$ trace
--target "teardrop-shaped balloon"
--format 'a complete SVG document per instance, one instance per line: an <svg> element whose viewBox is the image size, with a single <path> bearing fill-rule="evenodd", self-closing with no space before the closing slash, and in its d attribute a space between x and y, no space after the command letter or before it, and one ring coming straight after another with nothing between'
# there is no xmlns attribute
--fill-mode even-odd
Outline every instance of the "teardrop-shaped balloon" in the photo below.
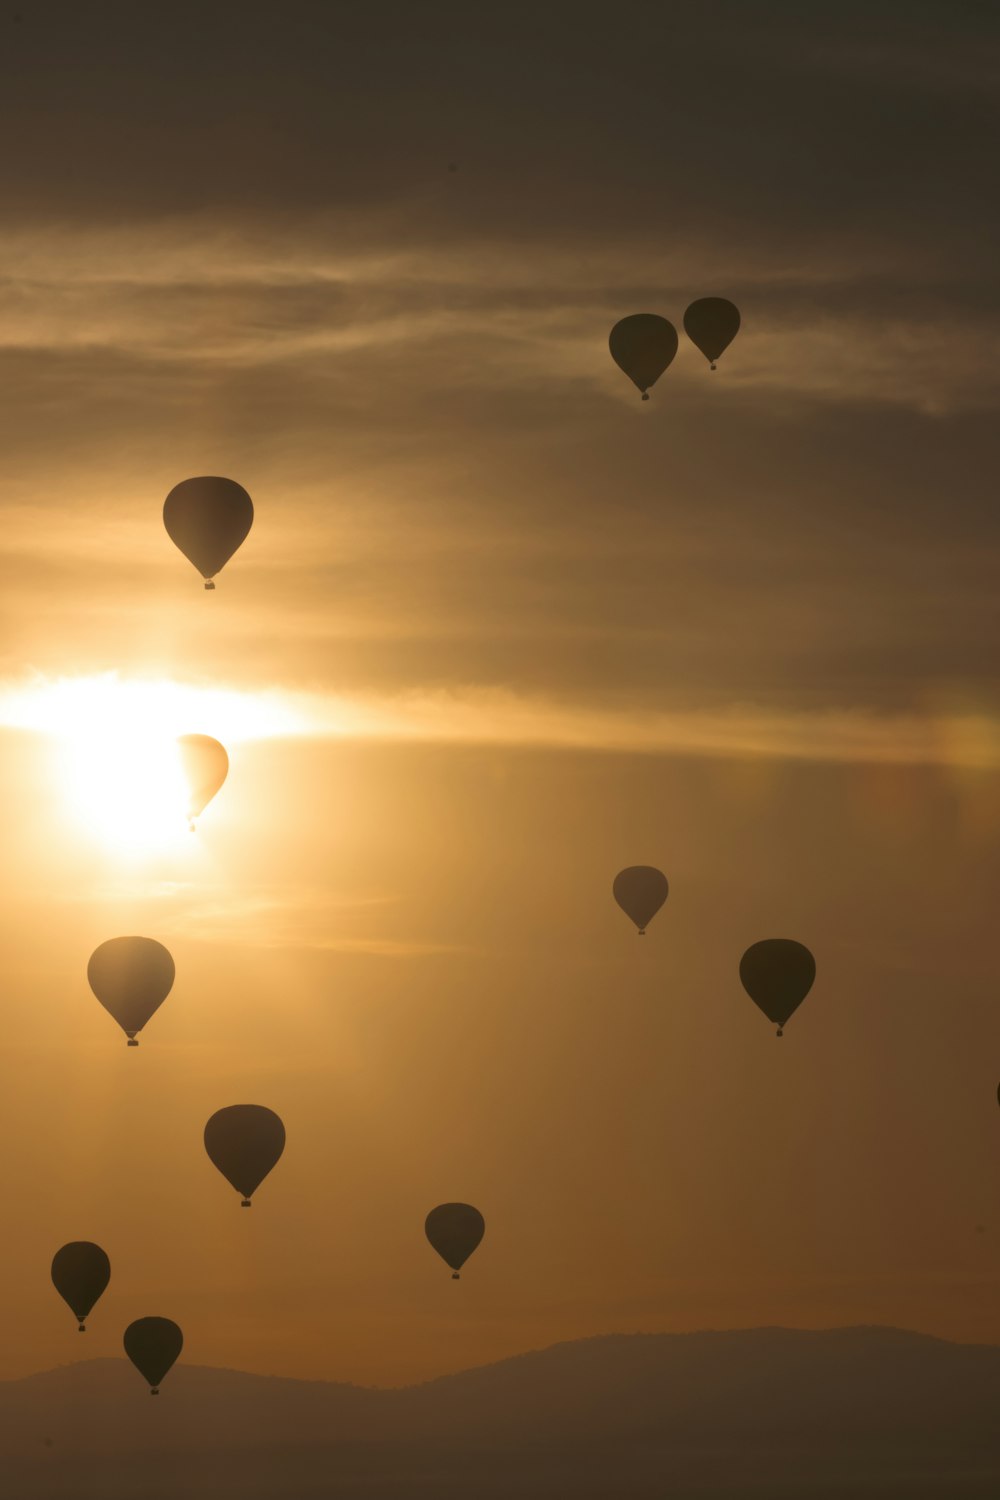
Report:
<svg viewBox="0 0 1000 1500"><path fill-rule="evenodd" d="M177 743L179 748L183 775L188 788L188 802L187 815L193 827L194 820L204 809L221 788L228 774L229 760L227 752L220 742L207 735L191 734L179 737Z"/></svg>
<svg viewBox="0 0 1000 1500"><path fill-rule="evenodd" d="M130 1324L123 1335L125 1354L150 1385L152 1395L157 1395L159 1386L179 1356L183 1347L183 1335L179 1326L171 1320L159 1317L145 1317Z"/></svg>
<svg viewBox="0 0 1000 1500"><path fill-rule="evenodd" d="M80 1332L85 1332L85 1320L108 1285L110 1278L110 1263L107 1254L96 1243L84 1242L69 1242L56 1252L51 1265L51 1277L56 1290L70 1308L78 1322Z"/></svg>
<svg viewBox="0 0 1000 1500"><path fill-rule="evenodd" d="M170 992L175 976L174 962L168 950L160 942L144 937L130 936L111 939L100 945L91 956L87 969L88 980L96 997L126 1033L129 1046L137 1046L136 1037Z"/></svg>
<svg viewBox="0 0 1000 1500"><path fill-rule="evenodd" d="M690 339L709 361L712 369L716 368L715 362L734 339L740 327L741 320L739 310L731 301L723 298L707 297L695 301L687 309L684 315L684 327Z"/></svg>
<svg viewBox="0 0 1000 1500"><path fill-rule="evenodd" d="M425 1234L431 1245L453 1271L453 1279L459 1279L459 1270L482 1240L485 1230L485 1222L480 1212L473 1206L462 1203L447 1203L438 1206L429 1213L425 1221Z"/></svg>
<svg viewBox="0 0 1000 1500"><path fill-rule="evenodd" d="M663 905L668 896L668 882L666 877L658 868L646 866L634 866L622 870L615 878L613 885L613 895L616 902L637 926L639 935L643 935L648 924Z"/></svg>
<svg viewBox="0 0 1000 1500"><path fill-rule="evenodd" d="M740 963L740 979L750 998L778 1028L777 1035L783 1035L783 1027L810 991L816 975L815 959L809 949L797 941L786 939L770 939L757 942L744 953Z"/></svg>
<svg viewBox="0 0 1000 1500"><path fill-rule="evenodd" d="M164 525L172 541L204 577L206 589L214 589L213 578L226 564L248 535L254 519L253 504L247 491L232 479L215 476L202 476L182 481L169 492L163 507Z"/></svg>
<svg viewBox="0 0 1000 1500"><path fill-rule="evenodd" d="M205 1126L204 1141L208 1156L217 1169L242 1196L242 1206L249 1207L252 1195L281 1157L286 1139L284 1126L279 1116L268 1108L257 1105L244 1104L227 1107L214 1113Z"/></svg>
<svg viewBox="0 0 1000 1500"><path fill-rule="evenodd" d="M668 320L656 314L640 313L627 316L614 325L609 336L609 346L612 358L642 393L643 400L648 400L648 390L667 369L677 352L678 338L676 330Z"/></svg>

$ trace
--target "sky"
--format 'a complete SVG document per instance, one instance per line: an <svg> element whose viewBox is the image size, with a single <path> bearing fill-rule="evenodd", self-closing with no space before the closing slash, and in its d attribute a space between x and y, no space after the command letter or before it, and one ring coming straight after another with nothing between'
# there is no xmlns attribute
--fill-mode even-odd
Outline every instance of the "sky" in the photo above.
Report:
<svg viewBox="0 0 1000 1500"><path fill-rule="evenodd" d="M1000 1341L995 901L1000 881L997 547L997 10L978 3L421 4L22 4L0 14L0 376L0 780L5 792L0 1199L6 1210L0 1377L119 1350L122 1327L147 1312L177 1318L192 1363L395 1385L567 1339L612 1331L891 1323L962 1339ZM213 733L230 749L231 776L194 835L149 830L126 796L137 737ZM636 310L671 318L707 294L737 302L743 327L714 375L687 339L646 404L609 358L609 327ZM256 505L252 534L208 595L161 527L162 498L178 480L205 472L238 479ZM132 1052L86 987L86 959L102 940L135 931L167 943L178 965L175 989ZM203 1121L232 1102L262 1102L282 1114L289 1145L248 1216L202 1152ZM817 956L818 981L781 1043L738 985L740 953L768 935L803 940ZM113 1278L82 1345L47 1279L53 1251L80 1237L108 1250ZM483 1210L488 1232L457 1287L422 1238L426 1211L456 1198ZM641 943L610 897L613 874L636 862L663 868L672 894Z"/></svg>

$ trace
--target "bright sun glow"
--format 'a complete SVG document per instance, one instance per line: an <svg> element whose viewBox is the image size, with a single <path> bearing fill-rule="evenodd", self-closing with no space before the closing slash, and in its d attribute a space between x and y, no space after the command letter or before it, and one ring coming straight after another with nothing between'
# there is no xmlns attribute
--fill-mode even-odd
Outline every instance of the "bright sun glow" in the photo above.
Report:
<svg viewBox="0 0 1000 1500"><path fill-rule="evenodd" d="M187 813L189 789L176 739L183 734L209 734L231 751L240 740L303 733L307 727L301 715L272 696L194 687L167 681L128 681L109 675L35 683L0 695L0 723L52 735L56 741L60 786L73 819L119 854L136 855L167 850L189 838Z"/></svg>

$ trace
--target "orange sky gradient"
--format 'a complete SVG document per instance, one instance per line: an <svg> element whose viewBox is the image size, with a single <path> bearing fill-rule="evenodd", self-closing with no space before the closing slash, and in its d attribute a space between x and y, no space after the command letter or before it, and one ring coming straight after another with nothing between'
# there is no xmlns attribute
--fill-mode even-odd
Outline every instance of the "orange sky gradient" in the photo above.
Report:
<svg viewBox="0 0 1000 1500"><path fill-rule="evenodd" d="M0 1378L120 1350L121 1328L150 1311L177 1319L191 1363L393 1386L590 1333L887 1323L967 1340L1000 1342L996 907L1000 876L1000 704L997 697L995 260L981 228L994 45L929 7L891 35L849 4L809 28L791 7L671 6L671 88L663 86L664 15L580 7L568 33L543 6L462 30L457 7L391 7L393 46L368 7L346 7L335 48L326 7L298 3L281 24L251 5L234 37L213 13L156 17L53 6L42 43L33 7L0 56L0 109L21 145L0 168L0 372L0 783L3 787L1 1197L6 1213ZM162 734L211 733L228 745L231 775L193 837L127 843L73 792L71 765L106 720L127 732L162 713ZM714 376L688 341L644 405L606 351L612 321L647 307L674 320L700 295L732 296L744 325ZM162 501L175 482L202 473L231 475L253 496L256 525L211 595L163 533ZM132 932L159 939L177 960L174 990L132 1052L86 986L88 956L102 940ZM248 1214L205 1156L200 1133L213 1110L238 1101L267 1104L284 1118L288 1148ZM808 943L819 977L780 1044L738 984L741 952L769 935ZM47 1279L52 1253L68 1239L95 1239L111 1256L112 1281L81 1340ZM455 1198L482 1209L487 1235L456 1287L422 1237L426 1211ZM661 866L672 893L642 943L610 898L614 873L635 862Z"/></svg>

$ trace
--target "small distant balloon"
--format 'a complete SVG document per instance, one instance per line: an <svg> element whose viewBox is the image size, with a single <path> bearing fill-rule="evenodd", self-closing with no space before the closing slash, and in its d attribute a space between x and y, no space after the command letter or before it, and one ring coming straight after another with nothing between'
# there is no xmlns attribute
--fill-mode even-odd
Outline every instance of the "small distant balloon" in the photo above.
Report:
<svg viewBox="0 0 1000 1500"><path fill-rule="evenodd" d="M205 589L215 589L213 580L244 541L251 528L254 516L253 504L247 491L232 479L216 476L201 476L182 481L170 491L164 503L163 514L164 525L171 539L205 579Z"/></svg>
<svg viewBox="0 0 1000 1500"><path fill-rule="evenodd" d="M51 1276L55 1288L77 1319L79 1332L86 1332L85 1321L110 1281L110 1263L107 1254L96 1244L84 1241L67 1243L57 1251L52 1261Z"/></svg>
<svg viewBox="0 0 1000 1500"><path fill-rule="evenodd" d="M740 327L741 319L739 311L731 301L723 298L707 297L695 301L687 309L684 315L684 327L690 339L709 361L711 369L715 370L717 360L735 337Z"/></svg>
<svg viewBox="0 0 1000 1500"><path fill-rule="evenodd" d="M188 734L178 738L177 743L180 751L182 771L188 790L187 816L193 832L195 820L222 787L228 774L229 760L227 751L215 738L201 734Z"/></svg>
<svg viewBox="0 0 1000 1500"><path fill-rule="evenodd" d="M183 1346L183 1335L179 1326L171 1320L159 1317L145 1317L130 1324L123 1335L125 1354L151 1387L151 1395L158 1395L160 1385L180 1354Z"/></svg>
<svg viewBox="0 0 1000 1500"><path fill-rule="evenodd" d="M668 879L658 868L646 866L634 866L621 870L613 882L613 896L618 905L635 924L640 936L645 934L646 927L663 905L668 895Z"/></svg>
<svg viewBox="0 0 1000 1500"><path fill-rule="evenodd" d="M678 338L676 330L668 320L656 314L640 313L627 316L614 325L609 336L609 349L615 362L640 390L643 400L649 400L648 391L669 366L677 352Z"/></svg>
<svg viewBox="0 0 1000 1500"><path fill-rule="evenodd" d="M740 979L750 998L777 1027L777 1036L782 1036L784 1026L809 992L816 977L816 962L809 949L797 941L786 939L767 939L752 945L744 954L740 963Z"/></svg>
<svg viewBox="0 0 1000 1500"><path fill-rule="evenodd" d="M137 936L112 938L102 944L92 953L86 973L92 990L99 1001L125 1032L129 1046L138 1046L137 1036L170 992L175 978L174 960L168 950L156 940Z"/></svg>
<svg viewBox="0 0 1000 1500"><path fill-rule="evenodd" d="M454 1279L458 1279L461 1267L478 1246L485 1232L485 1222L481 1213L473 1206L462 1203L447 1203L438 1206L429 1213L425 1221L425 1234L432 1247L452 1270Z"/></svg>
<svg viewBox="0 0 1000 1500"><path fill-rule="evenodd" d="M275 1112L263 1106L246 1104L226 1107L214 1113L205 1126L204 1145L210 1160L242 1198L242 1206L250 1208L252 1195L281 1157L286 1139L283 1122Z"/></svg>

